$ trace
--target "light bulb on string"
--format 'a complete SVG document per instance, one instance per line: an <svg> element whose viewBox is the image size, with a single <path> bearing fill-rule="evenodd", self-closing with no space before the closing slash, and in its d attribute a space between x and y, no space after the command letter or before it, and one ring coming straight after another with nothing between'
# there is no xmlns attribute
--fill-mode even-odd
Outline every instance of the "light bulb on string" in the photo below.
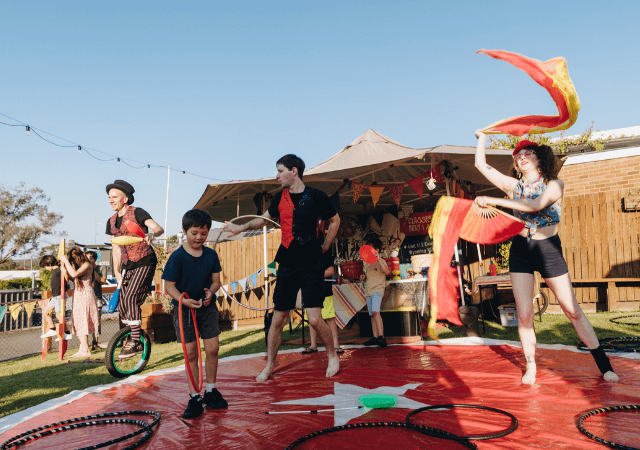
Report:
<svg viewBox="0 0 640 450"><path fill-rule="evenodd" d="M182 171L184 177L185 175L186 177L185 171Z"/></svg>
<svg viewBox="0 0 640 450"><path fill-rule="evenodd" d="M119 166L120 163L120 157L117 157L117 162Z"/></svg>
<svg viewBox="0 0 640 450"><path fill-rule="evenodd" d="M150 166L148 163L148 170L150 173Z"/></svg>
<svg viewBox="0 0 640 450"><path fill-rule="evenodd" d="M26 132L27 136L30 136L30 127L28 124L26 127Z"/></svg>
<svg viewBox="0 0 640 450"><path fill-rule="evenodd" d="M78 149L79 154L83 153L82 152L82 148L79 144Z"/></svg>

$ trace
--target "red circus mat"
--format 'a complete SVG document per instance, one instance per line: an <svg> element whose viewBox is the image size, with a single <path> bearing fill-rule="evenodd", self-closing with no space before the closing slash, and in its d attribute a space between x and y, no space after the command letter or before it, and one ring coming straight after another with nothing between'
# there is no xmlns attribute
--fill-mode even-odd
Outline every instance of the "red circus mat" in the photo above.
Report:
<svg viewBox="0 0 640 450"><path fill-rule="evenodd" d="M640 403L640 362L637 353L626 357L611 356L613 365L622 380L617 384L603 382L590 355L562 346L540 346L537 355L538 374L535 386L524 386L520 382L524 367L521 349L511 343L496 345L457 345L470 340L446 340L447 345L393 345L384 349L359 347L347 349L341 357L341 371L335 378L325 378L326 357L323 352L303 356L298 349L280 352L273 378L261 385L253 381L264 365L265 355L250 355L220 359L217 387L230 404L226 410L206 410L198 419L186 420L180 418L189 399L184 367L160 371L150 375L70 394L0 420L0 442L29 429L79 416L122 410L151 409L163 415L151 439L140 448L153 449L210 448L223 449L283 449L299 437L318 430L347 423L387 421L403 421L410 411L422 406L457 403L480 405L501 409L515 415L519 422L519 428L509 436L475 443L482 449L520 449L543 448L592 449L606 448L580 433L576 426L578 418L587 411L599 407ZM372 449L465 448L458 443L425 436L414 431L396 428L369 428L343 431L315 438L296 447L302 449ZM452 409L418 414L417 423L443 429L459 435L495 433L509 427L509 418L481 410ZM80 448L108 440L135 430L135 425L106 425L73 430L44 438L19 448L32 449ZM586 423L588 430L605 439L629 446L638 446L640 435L637 425L640 414L633 412L619 412L589 418ZM299 411L357 406L359 396L372 393L386 393L398 396L397 406L389 409L356 409L315 414L290 414L266 415L267 411ZM125 448L126 443L109 448Z"/></svg>

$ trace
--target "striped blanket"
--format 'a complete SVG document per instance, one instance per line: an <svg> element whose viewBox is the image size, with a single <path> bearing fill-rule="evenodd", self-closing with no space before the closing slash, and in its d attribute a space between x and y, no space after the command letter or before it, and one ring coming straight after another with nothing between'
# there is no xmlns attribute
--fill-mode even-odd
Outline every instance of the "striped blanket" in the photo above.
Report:
<svg viewBox="0 0 640 450"><path fill-rule="evenodd" d="M352 283L348 284L333 285L333 295L336 323L342 330L352 317L366 305L366 300L362 283Z"/></svg>

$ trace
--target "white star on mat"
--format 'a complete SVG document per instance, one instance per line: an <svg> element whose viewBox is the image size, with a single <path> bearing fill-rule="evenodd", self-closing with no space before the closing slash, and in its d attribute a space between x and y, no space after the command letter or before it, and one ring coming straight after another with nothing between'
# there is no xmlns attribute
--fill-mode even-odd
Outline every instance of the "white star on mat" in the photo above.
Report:
<svg viewBox="0 0 640 450"><path fill-rule="evenodd" d="M409 384L399 387L394 387L384 386L373 389L364 388L356 385L344 384L334 382L334 393L321 397L287 401L274 403L274 405L301 405L330 406L335 409L355 407L360 405L359 401L359 397L372 394L382 394L393 395L399 398L393 408L415 409L426 406L429 406L402 396L408 390L416 389L422 383L414 384ZM334 412L334 426L344 425L353 419L365 414L372 409L364 407L337 411Z"/></svg>

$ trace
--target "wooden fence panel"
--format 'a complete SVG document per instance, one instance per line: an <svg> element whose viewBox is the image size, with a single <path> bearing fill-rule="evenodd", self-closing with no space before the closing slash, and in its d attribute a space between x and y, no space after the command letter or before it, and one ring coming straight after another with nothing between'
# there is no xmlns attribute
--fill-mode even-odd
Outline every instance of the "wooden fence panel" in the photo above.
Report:
<svg viewBox="0 0 640 450"><path fill-rule="evenodd" d="M562 219L559 225L559 230L563 251L572 280L611 278L640 278L640 212L623 212L621 199L628 194L624 189L611 192L569 196L564 198ZM575 290L577 300L590 310L606 308L604 294L607 290L603 285L599 288L586 284L577 284ZM640 286L635 286L631 283L618 283L611 294L619 303L620 309L630 309L640 301ZM545 290L552 304L557 304L556 299Z"/></svg>

